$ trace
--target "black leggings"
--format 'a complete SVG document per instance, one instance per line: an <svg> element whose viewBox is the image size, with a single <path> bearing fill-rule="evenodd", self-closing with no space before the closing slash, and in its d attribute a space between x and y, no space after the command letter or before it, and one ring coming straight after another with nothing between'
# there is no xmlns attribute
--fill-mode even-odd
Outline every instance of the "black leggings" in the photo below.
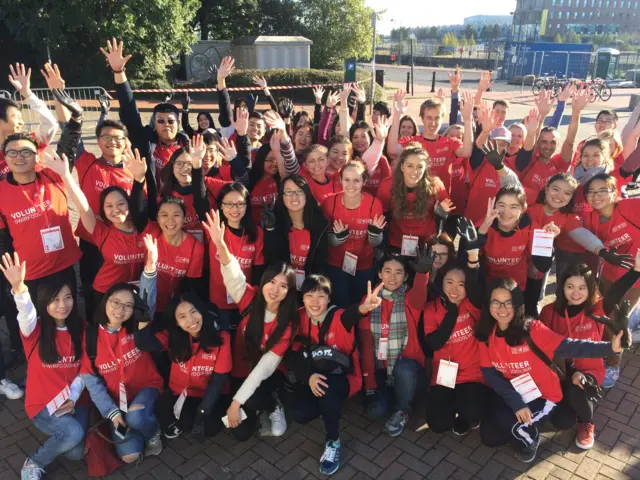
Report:
<svg viewBox="0 0 640 480"><path fill-rule="evenodd" d="M247 415L246 419L240 423L238 427L229 429L231 433L238 441L246 441L252 436L256 429L258 418L258 412L265 411L270 413L274 411L276 407L275 393L284 385L284 375L278 369L268 379L264 380L249 399L241 407ZM232 377L231 382L232 390L235 394L246 378L236 378Z"/></svg>
<svg viewBox="0 0 640 480"><path fill-rule="evenodd" d="M456 414L470 423L480 422L486 407L487 401L491 392L488 387L480 383L470 382L457 384L454 389L438 385L429 386L426 419L430 429L436 433L444 433L453 429Z"/></svg>
<svg viewBox="0 0 640 480"><path fill-rule="evenodd" d="M174 423L183 431L190 431L193 427L198 407L203 398L188 396L187 397L181 411L180 418L176 420L173 410L174 405L179 397L169 390L165 390L158 400L156 408L157 417L163 430L166 430L168 426ZM221 418L226 415L226 411L230 403L230 398L227 396L221 396L215 405L210 415L205 417L204 430L205 436L209 437L214 436L221 430L222 426Z"/></svg>
<svg viewBox="0 0 640 480"><path fill-rule="evenodd" d="M321 387L326 393L321 397L317 397L312 393L311 388L307 385L298 385L295 392L293 415L294 421L301 424L305 424L310 422L321 415L325 425L327 441L334 441L339 439L339 424L341 413L341 407L342 401L348 398L350 389L349 382L346 375L327 375L327 379L323 382L328 385L328 388Z"/></svg>
<svg viewBox="0 0 640 480"><path fill-rule="evenodd" d="M551 416L550 420L557 429L562 430L567 430L573 427L577 422L582 423L593 423L593 415L595 402L588 400L585 396L585 391L575 385L571 381L571 377L568 375L563 384L563 398L556 409ZM593 378L590 374L584 373L585 376L589 376Z"/></svg>

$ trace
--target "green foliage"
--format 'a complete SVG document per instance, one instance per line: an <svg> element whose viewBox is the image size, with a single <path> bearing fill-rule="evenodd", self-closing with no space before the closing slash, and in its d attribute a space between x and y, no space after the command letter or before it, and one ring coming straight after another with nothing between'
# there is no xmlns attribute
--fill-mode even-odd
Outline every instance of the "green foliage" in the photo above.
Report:
<svg viewBox="0 0 640 480"><path fill-rule="evenodd" d="M455 47L459 46L459 41L457 37L454 33L450 32L449 32L444 35L442 42L443 45L446 46Z"/></svg>
<svg viewBox="0 0 640 480"><path fill-rule="evenodd" d="M554 42L557 43L564 43L565 40L561 34L557 33L554 38Z"/></svg>
<svg viewBox="0 0 640 480"><path fill-rule="evenodd" d="M6 62L26 60L36 73L47 58L47 44L50 49L52 61L58 63L69 85L111 84L112 76L99 49L106 46L106 40L113 37L125 40L125 52L135 55L128 65L128 73L136 86L149 85L157 86L166 85L167 68L177 60L179 54L188 52L195 38L190 22L196 13L201 0L68 0L44 3L40 0L22 0L3 3L0 13L0 44L8 37L16 47L8 51L3 48L1 69L6 73ZM38 73L33 80L33 84L43 83Z"/></svg>

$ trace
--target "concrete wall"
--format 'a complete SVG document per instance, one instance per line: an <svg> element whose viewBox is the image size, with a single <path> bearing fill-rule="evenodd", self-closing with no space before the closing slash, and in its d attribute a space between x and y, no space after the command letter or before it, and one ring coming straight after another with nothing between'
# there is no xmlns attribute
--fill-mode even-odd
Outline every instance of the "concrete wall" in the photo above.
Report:
<svg viewBox="0 0 640 480"><path fill-rule="evenodd" d="M192 46L192 54L187 56L186 63L186 71L187 79L191 81L196 80L205 80L209 78L208 68L213 65L219 65L222 58L231 54L231 41L212 40L210 41L200 41L196 44Z"/></svg>

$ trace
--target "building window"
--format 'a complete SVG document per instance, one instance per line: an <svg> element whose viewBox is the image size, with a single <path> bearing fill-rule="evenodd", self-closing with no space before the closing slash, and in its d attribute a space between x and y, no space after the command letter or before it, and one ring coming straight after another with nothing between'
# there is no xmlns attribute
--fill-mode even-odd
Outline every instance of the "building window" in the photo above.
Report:
<svg viewBox="0 0 640 480"><path fill-rule="evenodd" d="M593 11L589 12L589 19L592 19L593 17L593 12L591 12Z"/></svg>
<svg viewBox="0 0 640 480"><path fill-rule="evenodd" d="M577 19L578 17L578 12L574 12L574 19Z"/></svg>
<svg viewBox="0 0 640 480"><path fill-rule="evenodd" d="M613 0L613 8L617 8L617 0Z"/></svg>
<svg viewBox="0 0 640 480"><path fill-rule="evenodd" d="M554 18L554 12L552 11L550 12L549 13L549 18L552 19Z"/></svg>
<svg viewBox="0 0 640 480"><path fill-rule="evenodd" d="M624 8L624 4L625 4L624 0L622 0L620 3L620 8Z"/></svg>
<svg viewBox="0 0 640 480"><path fill-rule="evenodd" d="M562 11L558 12L558 19L562 19L562 12L560 12Z"/></svg>

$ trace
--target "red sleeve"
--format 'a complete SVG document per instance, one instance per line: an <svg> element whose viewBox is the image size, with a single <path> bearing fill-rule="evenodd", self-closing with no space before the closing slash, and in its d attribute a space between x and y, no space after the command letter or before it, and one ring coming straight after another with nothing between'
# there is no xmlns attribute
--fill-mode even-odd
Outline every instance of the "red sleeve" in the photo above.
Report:
<svg viewBox="0 0 640 480"><path fill-rule="evenodd" d="M334 209L334 205L337 199L336 194L332 194L324 199L321 205L322 211L327 221L331 222L333 221L332 214Z"/></svg>
<svg viewBox="0 0 640 480"><path fill-rule="evenodd" d="M565 224L562 230L564 233L572 231L578 228L583 227L583 223L581 218L574 214L567 214Z"/></svg>
<svg viewBox="0 0 640 480"><path fill-rule="evenodd" d="M398 144L402 146L403 148L408 144L412 142L419 141L417 140L421 137L415 136L409 136L407 137L401 137L403 138L399 139Z"/></svg>
<svg viewBox="0 0 640 480"><path fill-rule="evenodd" d="M426 307L427 297L427 290L430 274L416 273L413 285L406 297L409 305L415 309L421 310Z"/></svg>
<svg viewBox="0 0 640 480"><path fill-rule="evenodd" d="M449 195L446 189L445 188L443 183L439 177L434 177L435 181L434 180L434 184L436 188L436 199L440 202L449 197Z"/></svg>
<svg viewBox="0 0 640 480"><path fill-rule="evenodd" d="M450 137L449 139L450 147L452 153L452 157L458 157L457 153L456 153L463 145L463 141L460 139Z"/></svg>
<svg viewBox="0 0 640 480"><path fill-rule="evenodd" d="M247 283L246 289L238 305L240 312L244 311L254 299L257 293L257 287L252 286Z"/></svg>
<svg viewBox="0 0 640 480"><path fill-rule="evenodd" d="M218 178L212 177L204 177L204 181L207 192L212 195L216 200L223 186L230 182L228 182Z"/></svg>
<svg viewBox="0 0 640 480"><path fill-rule="evenodd" d="M381 204L384 211L389 211L391 207L390 202L391 204L391 188L392 182L388 180L382 180L377 193L377 197Z"/></svg>
<svg viewBox="0 0 640 480"><path fill-rule="evenodd" d="M220 337L222 341L222 344L219 349L214 367L214 372L222 374L229 373L232 369L232 362L231 339L229 334L225 331L220 331Z"/></svg>
<svg viewBox="0 0 640 480"><path fill-rule="evenodd" d="M264 234L262 228L257 227L257 235L255 245L256 256L253 265L256 266L265 265L264 252Z"/></svg>
<svg viewBox="0 0 640 480"><path fill-rule="evenodd" d="M385 179L386 178L391 177L391 168L387 159L383 154L380 159L378 165L378 169L379 169L381 173L380 178L381 181Z"/></svg>
<svg viewBox="0 0 640 480"><path fill-rule="evenodd" d="M100 218L96 218L95 226L92 234L91 235L91 240L98 248L100 250L109 233L109 228Z"/></svg>
<svg viewBox="0 0 640 480"><path fill-rule="evenodd" d="M490 360L488 347L485 342L478 342L479 347L480 367L483 368L492 368L493 366Z"/></svg>
<svg viewBox="0 0 640 480"><path fill-rule="evenodd" d="M369 315L361 319L359 325L359 331L360 343L359 347L362 359L362 366L365 388L372 389L378 388L375 375L375 358L373 346L373 336L371 332Z"/></svg>
<svg viewBox="0 0 640 480"><path fill-rule="evenodd" d="M80 157L76 161L74 165L78 175L78 180L80 188L83 189L83 178L87 171L90 164L95 160L95 156L91 153L85 150Z"/></svg>
<svg viewBox="0 0 640 480"><path fill-rule="evenodd" d="M561 172L567 172L570 166L570 164L565 162L562 156L560 153L553 156L552 160L557 169Z"/></svg>
<svg viewBox="0 0 640 480"><path fill-rule="evenodd" d="M196 240L195 237L190 236L194 244L193 248L192 253L187 271L186 276L190 278L200 278L202 274L204 259L204 244Z"/></svg>
<svg viewBox="0 0 640 480"><path fill-rule="evenodd" d="M95 375L95 372L88 356L85 349L83 347L82 353L80 369L80 374L90 374ZM82 340L82 346L86 345L86 333L84 332Z"/></svg>
<svg viewBox="0 0 640 480"><path fill-rule="evenodd" d="M534 320L530 327L530 333L532 338L535 343L549 358L553 358L555 351L558 347L565 339L565 337L556 333L539 321Z"/></svg>
<svg viewBox="0 0 640 480"><path fill-rule="evenodd" d="M29 336L25 336L20 330L20 334L23 344L24 348L24 352L28 361L33 351L37 347L41 332L40 321L38 321L34 329Z"/></svg>
<svg viewBox="0 0 640 480"><path fill-rule="evenodd" d="M379 199L374 197L372 200L371 215L372 220L374 218L377 216L382 216L384 213L383 209L382 204Z"/></svg>
<svg viewBox="0 0 640 480"><path fill-rule="evenodd" d="M290 326L288 326L280 339L277 344L272 347L270 351L279 356L283 357L289 348L291 344L291 333L292 331Z"/></svg>

